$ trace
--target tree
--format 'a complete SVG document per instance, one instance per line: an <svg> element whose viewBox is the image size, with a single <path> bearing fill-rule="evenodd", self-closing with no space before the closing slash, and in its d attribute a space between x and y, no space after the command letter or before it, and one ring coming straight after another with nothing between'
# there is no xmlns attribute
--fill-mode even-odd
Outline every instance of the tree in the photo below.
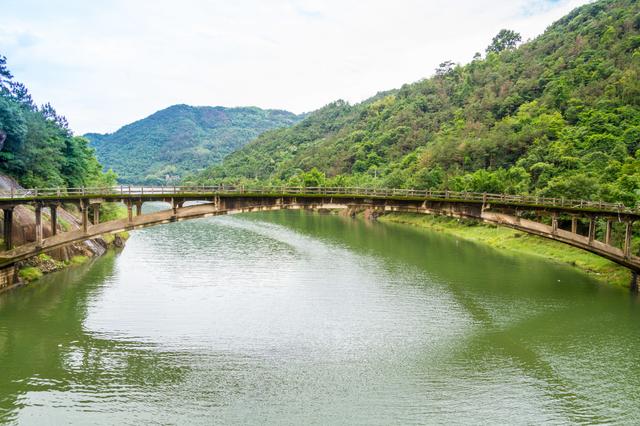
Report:
<svg viewBox="0 0 640 426"><path fill-rule="evenodd" d="M11 94L16 101L32 111L36 109L36 107L30 94L28 90L25 85L19 82L11 82L10 85Z"/></svg>
<svg viewBox="0 0 640 426"><path fill-rule="evenodd" d="M13 77L6 65L6 57L1 55L0 56L0 93L8 92L9 84Z"/></svg>
<svg viewBox="0 0 640 426"><path fill-rule="evenodd" d="M499 53L506 50L513 50L522 39L520 34L511 30L503 29L492 39L492 43L487 47L486 52L489 53L493 52L495 53Z"/></svg>
<svg viewBox="0 0 640 426"><path fill-rule="evenodd" d="M436 75L439 76L443 76L447 75L452 72L456 64L452 61L448 60L440 64L439 65L437 69L436 67Z"/></svg>
<svg viewBox="0 0 640 426"><path fill-rule="evenodd" d="M319 187L324 186L326 178L324 173L319 171L318 169L314 167L308 172L302 174L301 176L304 187Z"/></svg>

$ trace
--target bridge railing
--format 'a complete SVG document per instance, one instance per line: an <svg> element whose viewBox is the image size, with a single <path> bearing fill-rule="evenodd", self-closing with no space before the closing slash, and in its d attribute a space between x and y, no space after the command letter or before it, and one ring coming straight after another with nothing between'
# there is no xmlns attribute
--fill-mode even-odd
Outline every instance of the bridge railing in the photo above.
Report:
<svg viewBox="0 0 640 426"><path fill-rule="evenodd" d="M574 208L593 209L618 212L639 213L638 207L628 207L621 203L612 203L600 201L521 195L447 191L389 188L335 187L300 187L278 186L240 186L224 185L210 186L198 185L176 186L145 186L121 185L110 187L52 188L43 188L0 190L0 199L43 199L60 197L89 196L124 196L165 195L169 196L183 194L225 194L292 195L302 194L309 195L331 195L381 197L413 197L436 200L460 200L476 202Z"/></svg>

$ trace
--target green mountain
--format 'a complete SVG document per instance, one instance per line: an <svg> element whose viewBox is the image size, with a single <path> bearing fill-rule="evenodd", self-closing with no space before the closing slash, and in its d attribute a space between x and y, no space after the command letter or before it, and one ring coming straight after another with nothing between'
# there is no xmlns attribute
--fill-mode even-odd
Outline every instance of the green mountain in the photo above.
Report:
<svg viewBox="0 0 640 426"><path fill-rule="evenodd" d="M640 2L633 0L601 0L576 9L552 25L540 36L519 46L520 35L504 29L492 41L484 55L478 54L465 66L443 62L432 77L376 96L357 105L338 101L310 114L294 127L269 131L230 156L220 165L209 168L190 180L200 183L267 181L276 184L296 184L357 185L426 188L487 192L532 193L556 196L620 200L633 204L640 200L640 161L637 152L640 147Z"/></svg>
<svg viewBox="0 0 640 426"><path fill-rule="evenodd" d="M208 165L220 162L226 155L242 146L266 130L289 126L300 120L297 116L289 112L277 110L263 110L255 107L239 108L209 107L196 107L185 105L175 105L126 126L111 134L98 134L92 133L85 135L95 149L99 160L108 168L112 168L118 175L122 183L162 184L171 182L181 177L188 171L197 171Z"/></svg>

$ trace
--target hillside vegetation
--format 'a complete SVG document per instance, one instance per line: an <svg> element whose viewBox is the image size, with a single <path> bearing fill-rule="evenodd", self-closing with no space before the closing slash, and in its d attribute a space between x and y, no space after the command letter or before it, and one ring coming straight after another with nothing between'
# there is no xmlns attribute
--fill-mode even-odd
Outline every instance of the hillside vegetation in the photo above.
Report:
<svg viewBox="0 0 640 426"><path fill-rule="evenodd" d="M518 46L521 37L512 31L502 30L483 54L476 54L472 61L463 66L444 61L432 77L376 96L357 105L338 101L310 114L294 127L266 132L248 145L227 157L221 165L211 167L189 180L199 183L242 182L375 186L425 188L488 192L526 193L638 203L640 183L640 2L629 0L602 0L578 8L548 28L544 34Z"/></svg>
<svg viewBox="0 0 640 426"><path fill-rule="evenodd" d="M289 112L277 110L264 110L257 108L194 107L185 105L176 105L157 112L146 118L123 127L114 133L104 135L92 133L85 135L96 150L99 159L105 166L114 170L122 183L162 184L175 182L188 171L198 171L209 165L218 163L229 153L239 148L266 130L289 126L299 120L297 116Z"/></svg>
<svg viewBox="0 0 640 426"><path fill-rule="evenodd" d="M86 139L73 135L65 118L57 113L49 103L37 107L25 86L21 83L15 81L7 66L6 58L0 55L0 173L14 177L24 187L71 187L111 185L115 183L116 177L112 172L104 173Z"/></svg>

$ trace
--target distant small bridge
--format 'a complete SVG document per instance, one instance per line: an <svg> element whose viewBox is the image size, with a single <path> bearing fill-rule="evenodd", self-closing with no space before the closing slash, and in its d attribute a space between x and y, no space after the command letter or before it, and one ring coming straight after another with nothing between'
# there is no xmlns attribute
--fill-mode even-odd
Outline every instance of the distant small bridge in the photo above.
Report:
<svg viewBox="0 0 640 426"><path fill-rule="evenodd" d="M637 286L636 278L640 268L640 257L632 253L633 223L640 219L640 210L619 204L592 201L517 195L403 189L264 187L194 186L132 187L128 185L109 188L23 189L0 193L0 207L4 214L3 226L5 250L0 253L0 270L13 267L16 263L65 245L97 237L101 235L190 219L238 213L287 209L371 209L376 212L408 212L477 219L485 222L508 227L561 242L596 254L630 269L633 274L632 286ZM12 243L13 209L20 205L30 205L35 212L35 240L15 248ZM62 233L57 218L57 209L64 204L75 204L81 212L82 228ZM106 202L122 202L128 207L128 218L100 223L99 205ZM142 215L142 203L152 201L169 202L171 209ZM42 210L49 208L52 236L43 237ZM596 237L598 225L602 227L600 241ZM184 206L187 201L202 202L194 205ZM0 273L0 290L5 284Z"/></svg>

